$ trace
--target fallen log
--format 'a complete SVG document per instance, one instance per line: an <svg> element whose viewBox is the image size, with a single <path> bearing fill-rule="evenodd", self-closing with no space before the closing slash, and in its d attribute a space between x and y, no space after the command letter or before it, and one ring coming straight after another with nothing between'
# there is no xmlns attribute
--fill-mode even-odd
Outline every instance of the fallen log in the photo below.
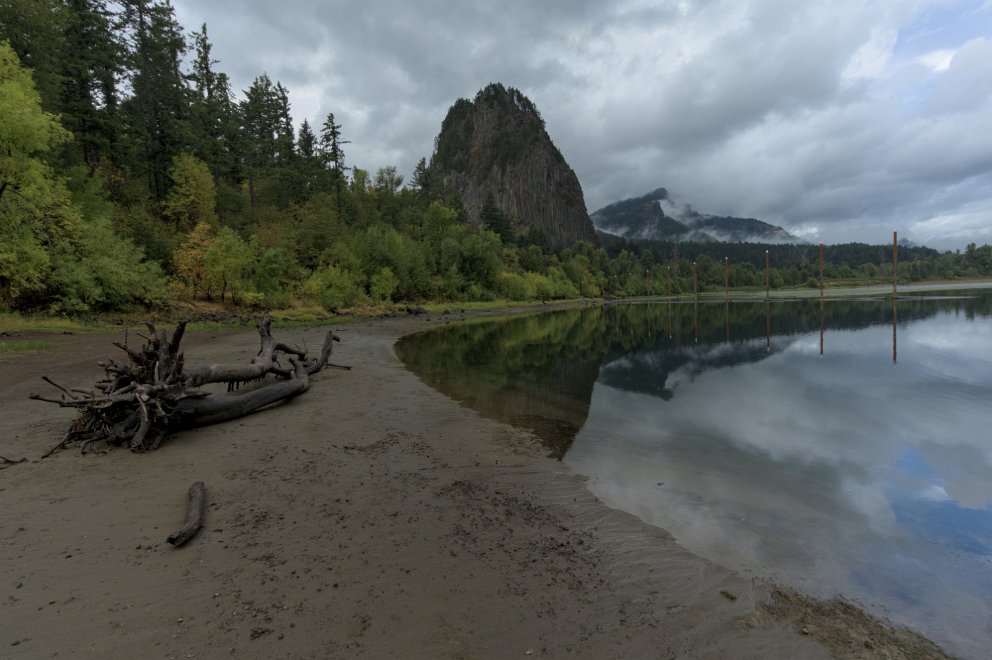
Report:
<svg viewBox="0 0 992 660"><path fill-rule="evenodd" d="M187 398L178 403L177 410L180 416L177 425L183 428L209 425L228 421L242 417L274 403L290 399L306 391L309 387L309 374L304 364L291 360L297 365L289 380L285 380L239 394L217 394L203 398Z"/></svg>
<svg viewBox="0 0 992 660"><path fill-rule="evenodd" d="M176 547L182 546L194 537L202 527L205 515L206 499L206 492L205 485L201 480L192 484L188 492L188 504L185 524L180 530L172 534L167 538L167 542Z"/></svg>
<svg viewBox="0 0 992 660"><path fill-rule="evenodd" d="M311 376L327 366L337 336L330 332L326 335L319 355L311 358L306 350L290 346L275 339L271 332L272 319L266 315L257 325L261 350L248 364L218 364L186 368L180 346L186 327L185 320L178 323L170 341L165 330L158 330L152 322L145 322L150 332L140 350L129 347L126 333L124 343L114 342L127 356L127 364L111 359L101 362L107 378L94 384L92 390L68 389L45 377L45 381L59 390L59 398L30 395L35 399L79 409L79 414L62 439L44 458L72 443L77 443L82 454L94 443L101 442L108 446L126 446L137 452L155 450L170 431L229 421L298 395L308 389ZM211 383L227 383L228 394L211 393L200 388ZM285 367L279 362L282 356L287 356L289 365ZM256 384L244 391L238 391L247 383ZM276 381L263 382L271 375Z"/></svg>

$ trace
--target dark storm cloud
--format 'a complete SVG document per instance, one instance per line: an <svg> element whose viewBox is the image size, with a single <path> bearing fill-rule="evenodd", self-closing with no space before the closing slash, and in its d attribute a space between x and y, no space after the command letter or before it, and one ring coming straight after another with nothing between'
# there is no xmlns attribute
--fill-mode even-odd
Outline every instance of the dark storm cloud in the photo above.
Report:
<svg viewBox="0 0 992 660"><path fill-rule="evenodd" d="M590 209L664 185L703 211L761 217L803 233L812 240L882 240L894 227L913 240L961 245L968 240L992 240L992 122L992 43L992 12L978 0L874 3L710 0L705 2L593 1L428 2L193 2L177 2L178 17L189 30L206 21L221 65L241 91L263 70L289 88L295 117L319 125L329 111L343 124L350 162L371 170L391 163L408 176L419 157L427 157L448 106L496 80L519 88L534 100L545 116L550 134L580 177Z"/></svg>

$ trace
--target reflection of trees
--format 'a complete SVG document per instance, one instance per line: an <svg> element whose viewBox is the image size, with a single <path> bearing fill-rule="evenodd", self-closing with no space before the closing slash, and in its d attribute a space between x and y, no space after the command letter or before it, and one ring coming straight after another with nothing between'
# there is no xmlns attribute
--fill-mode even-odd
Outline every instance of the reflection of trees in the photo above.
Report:
<svg viewBox="0 0 992 660"><path fill-rule="evenodd" d="M558 456L562 456L586 418L595 380L612 387L671 400L673 394L667 383L670 374L680 369L694 376L711 369L758 361L768 356L764 340L769 327L773 338L818 332L821 326L821 301L811 299L800 301L690 304L629 304L587 307L497 320L478 319L403 338L395 350L406 365L432 387L490 417L532 429ZM853 330L892 323L892 300L880 299L828 300L822 305L822 323L826 331ZM987 316L992 305L992 291L983 291L969 298L911 297L898 300L898 324L903 325L945 312ZM782 345L781 340L772 344L772 353Z"/></svg>
<svg viewBox="0 0 992 660"><path fill-rule="evenodd" d="M557 457L563 456L575 435L585 421L602 354L602 341L605 336L602 307L510 318L500 321L484 320L467 322L404 338L396 346L397 353L408 367L434 388L490 417L531 429Z"/></svg>

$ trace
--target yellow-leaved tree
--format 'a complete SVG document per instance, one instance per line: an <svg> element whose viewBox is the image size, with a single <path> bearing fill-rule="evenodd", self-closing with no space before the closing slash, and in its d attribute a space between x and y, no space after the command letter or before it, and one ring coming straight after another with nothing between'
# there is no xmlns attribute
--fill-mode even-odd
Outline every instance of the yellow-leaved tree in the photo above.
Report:
<svg viewBox="0 0 992 660"><path fill-rule="evenodd" d="M99 198L103 194L97 179L79 176L72 191L44 160L49 152L72 138L54 115L43 111L30 71L22 65L8 43L0 41L0 309L47 309L54 312L68 313L99 309L118 309L136 304L147 305L163 301L164 280L158 266L145 261L141 250L115 233L109 219L109 204Z"/></svg>
<svg viewBox="0 0 992 660"><path fill-rule="evenodd" d="M71 227L68 190L55 177L43 158L44 154L72 137L60 125L54 115L44 112L29 70L23 67L7 42L0 42L0 309L9 309L21 299L43 290L51 266L49 250L45 246L52 240L60 240Z"/></svg>
<svg viewBox="0 0 992 660"><path fill-rule="evenodd" d="M170 174L172 187L164 203L164 214L176 223L177 229L187 233L199 223L216 224L216 189L213 177L207 165L196 157L187 153L182 153L174 157Z"/></svg>

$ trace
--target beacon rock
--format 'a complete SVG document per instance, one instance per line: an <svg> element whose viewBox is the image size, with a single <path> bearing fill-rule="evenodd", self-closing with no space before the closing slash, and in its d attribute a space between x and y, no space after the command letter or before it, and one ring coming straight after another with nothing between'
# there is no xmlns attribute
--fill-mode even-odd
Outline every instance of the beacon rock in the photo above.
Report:
<svg viewBox="0 0 992 660"><path fill-rule="evenodd" d="M518 235L537 229L552 249L574 246L579 240L597 244L595 229L588 215L581 187L576 176L546 132L543 119L534 104L518 90L492 83L477 94L474 101L459 99L449 110L436 141L430 168L432 179L458 196L470 220L481 222L481 212L488 196Z"/></svg>

